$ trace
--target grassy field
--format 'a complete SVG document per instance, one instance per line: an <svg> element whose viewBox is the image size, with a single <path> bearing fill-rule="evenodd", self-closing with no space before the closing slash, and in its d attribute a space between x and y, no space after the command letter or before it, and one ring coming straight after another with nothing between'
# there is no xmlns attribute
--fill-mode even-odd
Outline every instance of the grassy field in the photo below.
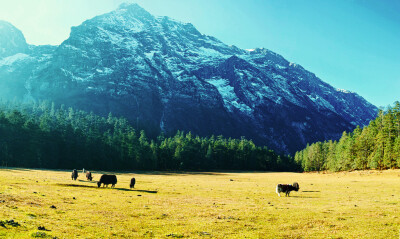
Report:
<svg viewBox="0 0 400 239"><path fill-rule="evenodd" d="M107 188L98 188L95 181L99 179L101 172L94 172L94 182L88 182L81 173L77 181L71 180L69 171L60 171L17 169L0 169L0 238L30 238L34 237L59 238L247 238L399 238L400 222L400 170L355 172L326 174L310 173L137 173L117 173L118 183L115 189ZM300 183L300 192L292 192L291 197L278 197L274 190L277 183L291 183L295 181ZM135 189L129 190L129 182L132 175L137 179ZM40 226L47 230L38 230Z"/></svg>

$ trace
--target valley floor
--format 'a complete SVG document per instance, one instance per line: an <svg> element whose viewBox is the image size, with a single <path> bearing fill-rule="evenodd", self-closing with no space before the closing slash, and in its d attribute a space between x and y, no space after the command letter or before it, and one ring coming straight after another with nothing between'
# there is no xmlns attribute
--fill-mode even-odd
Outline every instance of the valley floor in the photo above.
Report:
<svg viewBox="0 0 400 239"><path fill-rule="evenodd" d="M22 238L43 237L54 238L239 238L399 238L400 224L400 170L376 171L364 171L345 173L253 173L249 172L237 173L156 173L117 173L118 183L115 189L107 188L97 188L96 181L100 178L101 172L93 172L95 182L88 182L81 172L77 181L71 181L71 171L32 170L28 169L2 169L0 171L0 238ZM276 184L298 182L300 186L299 192L292 192L290 197L279 197L275 192ZM129 189L130 177L136 177L136 185L133 190Z"/></svg>

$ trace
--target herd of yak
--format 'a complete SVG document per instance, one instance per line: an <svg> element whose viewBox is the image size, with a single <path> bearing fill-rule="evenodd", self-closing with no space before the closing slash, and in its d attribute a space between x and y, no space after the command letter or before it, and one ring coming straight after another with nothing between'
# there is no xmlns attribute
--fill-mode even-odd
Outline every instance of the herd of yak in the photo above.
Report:
<svg viewBox="0 0 400 239"><path fill-rule="evenodd" d="M103 183L103 188L104 186L108 187L109 184L113 185L110 187L114 188L116 183L117 183L117 179L116 175L111 175L103 174L97 184L99 188ZM78 171L75 169L74 169L71 176L72 180L76 180L78 177ZM88 172L87 170L86 175L87 180L92 181L93 179L92 174L89 170ZM130 183L130 187L131 189L134 188L135 184L135 178L132 178ZM84 168L82 172L85 173Z"/></svg>
<svg viewBox="0 0 400 239"><path fill-rule="evenodd" d="M285 196L290 196L290 192L293 191L298 191L299 189L299 184L296 182L291 185L292 184L278 184L276 188L276 192L280 198L280 192L286 193L285 194ZM111 188L114 188L116 183L117 183L117 179L116 175L111 175L103 174L97 184L99 188L100 187L102 183L104 188L105 185L107 188L110 183L112 185ZM71 176L72 180L76 180L78 177L78 170L74 169ZM93 177L90 171L86 171L86 176L87 180L92 181ZM135 182L135 178L132 178L130 184L130 189L134 188ZM82 172L85 173L85 171L83 168Z"/></svg>

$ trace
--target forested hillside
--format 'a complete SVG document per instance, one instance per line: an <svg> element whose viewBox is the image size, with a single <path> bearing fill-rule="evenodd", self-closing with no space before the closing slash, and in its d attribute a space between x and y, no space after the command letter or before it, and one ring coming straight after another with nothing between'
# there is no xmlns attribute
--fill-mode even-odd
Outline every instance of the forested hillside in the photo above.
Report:
<svg viewBox="0 0 400 239"><path fill-rule="evenodd" d="M389 107L385 110L380 110L377 118L371 121L369 125L362 128L358 127L351 133L344 132L339 141L332 141L318 142L307 146L304 150L300 151L295 154L295 161L299 163L305 171L310 171L329 170L334 171L355 170L400 168L400 102L395 102L394 107Z"/></svg>
<svg viewBox="0 0 400 239"><path fill-rule="evenodd" d="M288 171L299 170L291 157L278 155L268 148L256 146L252 141L244 139L226 139L221 136L201 137L178 131L175 136L166 138L162 135L152 140L147 138L145 132L135 130L126 119L113 117L110 113L109 118L100 117L94 114L63 107L56 108L54 104L43 102L39 104L27 105L8 103L0 103L0 158L1 166L52 168L79 168L113 170L259 170Z"/></svg>

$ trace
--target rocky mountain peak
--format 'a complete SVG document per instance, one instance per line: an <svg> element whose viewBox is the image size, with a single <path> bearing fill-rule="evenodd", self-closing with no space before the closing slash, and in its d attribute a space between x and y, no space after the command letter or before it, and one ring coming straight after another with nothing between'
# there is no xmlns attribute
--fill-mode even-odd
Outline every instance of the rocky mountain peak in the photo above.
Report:
<svg viewBox="0 0 400 239"><path fill-rule="evenodd" d="M28 45L22 32L10 23L5 21L0 20L0 58L6 57L14 55L18 53L26 53L28 49Z"/></svg>
<svg viewBox="0 0 400 239"><path fill-rule="evenodd" d="M126 2L121 4L120 4L117 10L123 9L131 11L135 11L144 12L148 13L148 12L136 3L130 3Z"/></svg>
<svg viewBox="0 0 400 239"><path fill-rule="evenodd" d="M154 16L152 15L144 9L137 4L135 3L124 3L120 5L118 9L110 13L112 14L123 15L128 18L134 18L144 20L153 20L154 18Z"/></svg>

